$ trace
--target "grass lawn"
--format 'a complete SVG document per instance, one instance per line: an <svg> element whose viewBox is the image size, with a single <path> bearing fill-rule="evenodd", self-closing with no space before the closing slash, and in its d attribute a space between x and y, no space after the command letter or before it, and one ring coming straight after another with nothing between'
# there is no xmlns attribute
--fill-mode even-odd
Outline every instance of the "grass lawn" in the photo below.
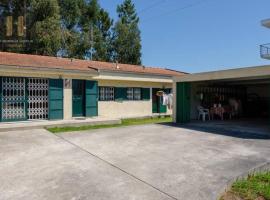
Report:
<svg viewBox="0 0 270 200"><path fill-rule="evenodd" d="M103 125L90 125L75 127L58 127L48 128L46 129L53 133L70 132L77 131L81 131L93 129L109 128L134 125L150 124L157 123L161 123L172 122L172 118L170 117L157 117L155 118L137 119L123 119L121 124Z"/></svg>
<svg viewBox="0 0 270 200"><path fill-rule="evenodd" d="M254 175L250 175L247 179L241 180L236 181L232 186L231 190L226 193L221 199L221 200L234 199L231 197L235 197L235 199L244 200L270 200L270 172L265 172L267 173L258 173Z"/></svg>

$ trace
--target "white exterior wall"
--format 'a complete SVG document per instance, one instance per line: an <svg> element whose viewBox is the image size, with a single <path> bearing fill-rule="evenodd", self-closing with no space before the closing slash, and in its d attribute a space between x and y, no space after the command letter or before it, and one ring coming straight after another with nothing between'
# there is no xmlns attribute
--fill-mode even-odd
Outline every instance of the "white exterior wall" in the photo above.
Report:
<svg viewBox="0 0 270 200"><path fill-rule="evenodd" d="M148 100L150 101L125 101L121 102L111 101L105 102L99 101L98 106L99 116L115 117L119 118L136 117L151 116L152 114L152 100Z"/></svg>
<svg viewBox="0 0 270 200"><path fill-rule="evenodd" d="M114 117L121 118L138 117L151 116L153 115L152 110L152 88L172 88L172 83L162 83L133 81L99 80L98 82L98 86L102 86L123 87L134 87L149 88L150 90L150 100L131 101L127 100L123 101L99 101L98 104L98 108L99 116ZM167 109L167 113L165 114L172 114L172 110Z"/></svg>
<svg viewBox="0 0 270 200"><path fill-rule="evenodd" d="M58 79L63 79L64 85L63 114L65 120L72 119L72 79L91 80L98 80L98 86L128 87L133 87L150 88L150 100L132 101L125 101L121 102L115 101L98 101L98 115L101 116L122 118L131 117L137 117L152 116L152 88L172 88L172 78L167 76L157 75L152 75L129 73L99 72L100 74L96 73L94 74L71 70L55 70L35 68L21 68L9 66L0 66L0 76L23 77L51 78ZM167 109L167 113L163 114L172 114L172 110Z"/></svg>
<svg viewBox="0 0 270 200"><path fill-rule="evenodd" d="M64 79L63 82L64 80L63 86L64 84L64 92L63 90L64 96L64 119L69 120L67 119L72 119L72 79Z"/></svg>

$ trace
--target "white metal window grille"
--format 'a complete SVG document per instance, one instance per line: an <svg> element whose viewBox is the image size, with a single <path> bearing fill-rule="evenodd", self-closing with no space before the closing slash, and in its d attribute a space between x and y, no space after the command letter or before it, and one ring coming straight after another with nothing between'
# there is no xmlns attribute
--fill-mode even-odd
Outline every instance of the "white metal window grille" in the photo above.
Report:
<svg viewBox="0 0 270 200"><path fill-rule="evenodd" d="M141 100L141 88L127 88L127 99L130 100Z"/></svg>
<svg viewBox="0 0 270 200"><path fill-rule="evenodd" d="M2 119L3 121L12 120L16 120L25 119L26 117L26 113L25 109L26 105L25 96L26 96L25 91L25 79L23 78L15 78L3 77L2 80Z"/></svg>
<svg viewBox="0 0 270 200"><path fill-rule="evenodd" d="M114 88L112 87L99 87L99 100L102 101L110 101L114 100Z"/></svg>
<svg viewBox="0 0 270 200"><path fill-rule="evenodd" d="M141 100L141 88L135 88L133 89L134 91L134 100Z"/></svg>
<svg viewBox="0 0 270 200"><path fill-rule="evenodd" d="M48 79L33 78L29 78L28 83L28 119L34 120L37 119L48 119L48 92L49 86Z"/></svg>
<svg viewBox="0 0 270 200"><path fill-rule="evenodd" d="M133 88L127 88L127 99L129 100L133 100L134 96L133 95Z"/></svg>

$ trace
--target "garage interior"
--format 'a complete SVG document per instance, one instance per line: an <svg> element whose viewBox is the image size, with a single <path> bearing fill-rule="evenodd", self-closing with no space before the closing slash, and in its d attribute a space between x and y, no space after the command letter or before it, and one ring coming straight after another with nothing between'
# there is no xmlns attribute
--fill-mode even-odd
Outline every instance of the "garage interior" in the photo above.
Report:
<svg viewBox="0 0 270 200"><path fill-rule="evenodd" d="M190 85L190 114L191 124L202 127L210 127L222 128L256 132L269 133L270 115L270 79L255 79L253 80L220 80L210 81L192 82Z"/></svg>

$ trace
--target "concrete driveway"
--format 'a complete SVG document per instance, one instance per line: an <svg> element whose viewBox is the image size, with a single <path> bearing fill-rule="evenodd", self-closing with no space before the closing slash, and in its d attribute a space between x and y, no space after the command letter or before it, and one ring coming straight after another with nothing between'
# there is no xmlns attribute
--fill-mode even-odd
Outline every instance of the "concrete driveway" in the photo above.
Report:
<svg viewBox="0 0 270 200"><path fill-rule="evenodd" d="M211 133L163 125L145 125L139 126L95 130L82 132L62 134L58 136L52 134L44 130L18 131L0 133L0 199L62 199L82 200L86 199L95 200L166 200L175 199L208 200L215 199L228 180L258 165L270 160L270 142L269 137L264 138L245 135L231 135Z"/></svg>

